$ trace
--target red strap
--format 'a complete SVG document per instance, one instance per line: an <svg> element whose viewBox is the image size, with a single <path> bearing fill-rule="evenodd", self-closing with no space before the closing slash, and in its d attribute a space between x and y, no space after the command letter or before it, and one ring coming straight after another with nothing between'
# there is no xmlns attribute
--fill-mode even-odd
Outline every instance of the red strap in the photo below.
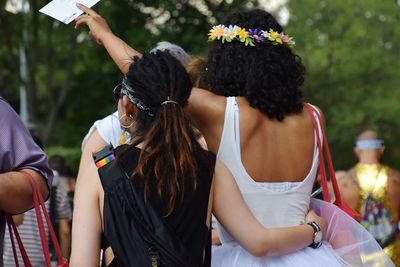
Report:
<svg viewBox="0 0 400 267"><path fill-rule="evenodd" d="M53 228L48 214L44 202L43 197L34 179L31 174L25 171L21 170L20 172L24 174L29 180L31 184L32 188L34 204L38 225L41 240L43 251L45 258L46 266L51 267L50 255L49 248L45 231L43 219L40 211L40 207L47 223L52 242L53 242L54 246L58 259L58 264L66 264L66 260L63 258L60 247L58 242Z"/></svg>
<svg viewBox="0 0 400 267"><path fill-rule="evenodd" d="M344 202L342 201L339 188L337 182L333 165L330 151L325 132L324 125L321 124L321 116L317 109L306 102L305 106L311 115L314 127L317 131L317 142L319 153L321 182L323 191L323 197L325 201L330 202L329 191L327 184L327 181L325 167L325 162L322 151L323 146L321 145L320 135L322 135L324 144L326 161L327 161L328 167L333 188L335 197L335 202L333 203L339 207L353 218L358 221L360 220L360 215L352 209ZM317 118L320 123L320 127L318 127Z"/></svg>
<svg viewBox="0 0 400 267"><path fill-rule="evenodd" d="M6 214L6 219L8 227L14 258L14 259L16 267L19 267L19 264L17 252L14 239L14 234L16 238L18 245L25 267L32 267L26 251L24 247L20 236L17 230L17 228L13 220L12 215L8 214Z"/></svg>
<svg viewBox="0 0 400 267"><path fill-rule="evenodd" d="M321 133L320 128L322 128L322 125L318 125L317 121L318 115L318 114L312 106L308 104L305 104L306 109L310 112L312 120L313 126L317 133L316 135L318 151L319 151L319 167L321 182L323 197L324 201L329 202L330 202L329 189L328 189L326 173L325 167L325 163L323 155L322 146L320 136L321 138Z"/></svg>
<svg viewBox="0 0 400 267"><path fill-rule="evenodd" d="M45 205L44 200L42 195L38 190L38 195L40 203L41 204L43 213L45 217L46 222L48 226L48 228L50 235L52 241L56 252L59 264L63 264L65 263L62 255L61 249L59 244L53 227L48 213L45 207Z"/></svg>

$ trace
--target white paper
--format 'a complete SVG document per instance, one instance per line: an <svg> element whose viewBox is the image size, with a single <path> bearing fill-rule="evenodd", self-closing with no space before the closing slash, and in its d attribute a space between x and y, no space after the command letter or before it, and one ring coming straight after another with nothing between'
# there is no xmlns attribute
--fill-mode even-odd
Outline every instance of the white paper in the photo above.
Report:
<svg viewBox="0 0 400 267"><path fill-rule="evenodd" d="M84 12L76 7L76 3L78 2L90 8L101 0L78 0L80 1L72 0L53 0L41 9L39 11L64 23L68 24Z"/></svg>

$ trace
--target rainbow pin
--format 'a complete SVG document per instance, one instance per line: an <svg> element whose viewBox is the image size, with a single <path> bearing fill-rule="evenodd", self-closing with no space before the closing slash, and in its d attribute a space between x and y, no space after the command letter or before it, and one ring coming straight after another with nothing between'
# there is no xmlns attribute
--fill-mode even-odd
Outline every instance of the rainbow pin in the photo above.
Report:
<svg viewBox="0 0 400 267"><path fill-rule="evenodd" d="M99 161L98 161L95 163L96 167L100 168L101 167L106 165L115 159L115 158L114 154L112 154L108 156Z"/></svg>

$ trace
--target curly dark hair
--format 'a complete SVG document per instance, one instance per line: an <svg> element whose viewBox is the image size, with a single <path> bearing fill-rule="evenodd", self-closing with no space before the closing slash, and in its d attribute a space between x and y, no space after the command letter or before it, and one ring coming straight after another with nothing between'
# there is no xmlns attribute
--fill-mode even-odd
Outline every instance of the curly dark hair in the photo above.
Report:
<svg viewBox="0 0 400 267"><path fill-rule="evenodd" d="M258 109L270 118L274 118L280 121L284 119L285 115L302 112L302 94L300 88L304 81L305 69L300 57L294 53L289 47L276 45L262 44L257 44L253 47L247 46L240 42L234 41L230 43L223 43L219 41L214 41L208 54L206 80L209 90L216 94L226 96L244 96L249 102L251 106ZM278 32L283 32L282 28L273 16L267 12L258 9L234 13L226 18L222 23L224 26L235 25L248 29L272 29Z"/></svg>

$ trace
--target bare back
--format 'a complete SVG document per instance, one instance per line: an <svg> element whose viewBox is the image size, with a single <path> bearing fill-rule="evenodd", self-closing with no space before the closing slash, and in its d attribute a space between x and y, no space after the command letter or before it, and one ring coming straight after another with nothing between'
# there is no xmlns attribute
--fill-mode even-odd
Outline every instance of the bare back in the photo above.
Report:
<svg viewBox="0 0 400 267"><path fill-rule="evenodd" d="M303 180L307 175L310 170L313 158L314 138L313 124L310 116L305 108L300 114L286 116L282 122L269 118L258 110L250 106L245 98L241 97L236 97L240 112L240 140L241 156L242 162L248 174L257 182L298 182ZM223 129L226 102L226 98L221 96L217 96L203 90L197 90L192 93L189 111L196 125L204 135L209 148L212 152L217 153ZM196 99L201 99L199 104Z"/></svg>

